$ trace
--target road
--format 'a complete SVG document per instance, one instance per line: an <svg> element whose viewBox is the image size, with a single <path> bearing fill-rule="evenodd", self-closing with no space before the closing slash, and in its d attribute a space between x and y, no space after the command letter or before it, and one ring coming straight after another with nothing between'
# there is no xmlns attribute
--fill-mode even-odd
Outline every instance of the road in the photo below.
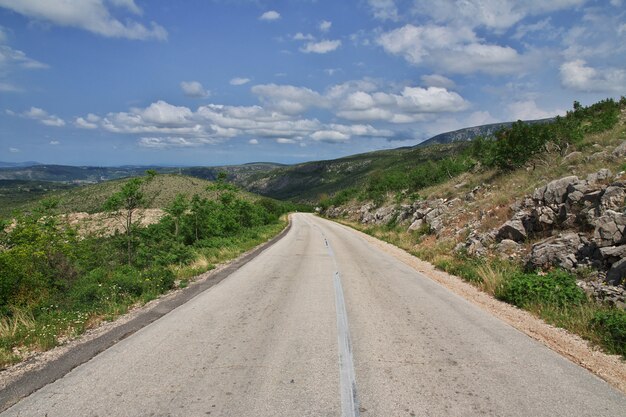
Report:
<svg viewBox="0 0 626 417"><path fill-rule="evenodd" d="M366 416L626 416L626 397L608 384L447 290L362 239L359 235L340 225L306 214L295 214L291 232L225 280L13 406L1 416Z"/></svg>

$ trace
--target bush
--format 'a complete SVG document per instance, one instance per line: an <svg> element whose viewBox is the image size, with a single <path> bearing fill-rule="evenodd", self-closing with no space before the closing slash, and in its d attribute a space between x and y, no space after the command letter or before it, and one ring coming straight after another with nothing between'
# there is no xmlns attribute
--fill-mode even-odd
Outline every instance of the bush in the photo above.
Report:
<svg viewBox="0 0 626 417"><path fill-rule="evenodd" d="M613 309L609 310L596 312L590 324L593 329L600 335L602 344L609 352L619 354L626 357L626 310Z"/></svg>
<svg viewBox="0 0 626 417"><path fill-rule="evenodd" d="M572 305L577 305L582 303L587 299L584 293L576 284L575 277L564 271L560 270L556 270L544 275L518 272L513 274L505 279L502 286L496 292L496 297L502 300L522 308L526 308L535 305L548 305L556 307L566 307Z"/></svg>

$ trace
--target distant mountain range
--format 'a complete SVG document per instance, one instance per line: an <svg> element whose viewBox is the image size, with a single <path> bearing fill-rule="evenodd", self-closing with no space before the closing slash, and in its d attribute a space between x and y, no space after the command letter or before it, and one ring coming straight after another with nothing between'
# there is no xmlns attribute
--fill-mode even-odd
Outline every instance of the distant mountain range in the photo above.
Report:
<svg viewBox="0 0 626 417"><path fill-rule="evenodd" d="M0 168L24 167L28 167L37 165L41 165L41 163L33 161L19 162L6 162L0 161Z"/></svg>

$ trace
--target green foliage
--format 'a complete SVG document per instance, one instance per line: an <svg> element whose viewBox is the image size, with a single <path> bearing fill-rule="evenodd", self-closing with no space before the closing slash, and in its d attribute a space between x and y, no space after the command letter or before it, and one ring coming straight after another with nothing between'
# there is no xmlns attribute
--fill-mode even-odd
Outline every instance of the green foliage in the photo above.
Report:
<svg viewBox="0 0 626 417"><path fill-rule="evenodd" d="M504 281L503 284L495 294L497 298L515 305L522 308L527 308L534 305L548 305L556 307L566 307L583 303L586 299L584 292L577 286L575 277L565 271L559 270L555 270L543 275L519 272L513 274Z"/></svg>
<svg viewBox="0 0 626 417"><path fill-rule="evenodd" d="M574 102L574 110L568 112L565 117L557 117L549 123L539 123L531 124L520 121L516 122L509 128L496 132L494 140L479 138L472 143L469 154L485 165L491 167L496 167L502 170L511 170L522 166L536 155L545 151L548 144L554 145L557 149L564 150L581 142L584 134L602 132L612 128L617 123L619 118L620 106L624 107L622 101L616 102L612 99L607 99L586 107L581 106L579 102Z"/></svg>
<svg viewBox="0 0 626 417"><path fill-rule="evenodd" d="M626 358L626 311L621 309L613 309L596 312L589 325L600 335L602 344L609 352L619 354Z"/></svg>

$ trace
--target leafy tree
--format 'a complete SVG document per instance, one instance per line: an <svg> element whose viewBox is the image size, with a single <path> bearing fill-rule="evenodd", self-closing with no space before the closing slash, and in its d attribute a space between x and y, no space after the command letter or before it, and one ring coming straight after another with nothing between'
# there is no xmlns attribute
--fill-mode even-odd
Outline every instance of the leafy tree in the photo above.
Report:
<svg viewBox="0 0 626 417"><path fill-rule="evenodd" d="M165 212L171 216L174 222L175 230L174 236L179 236L180 223L183 215L188 208L189 204L186 198L183 194L178 194L172 202L165 208Z"/></svg>
<svg viewBox="0 0 626 417"><path fill-rule="evenodd" d="M132 178L125 182L120 191L112 195L105 203L104 208L122 220L122 225L126 239L127 261L129 266L132 264L133 242L133 234L136 227L133 218L136 211L144 205L145 201L144 194L141 189L144 182L143 178Z"/></svg>

